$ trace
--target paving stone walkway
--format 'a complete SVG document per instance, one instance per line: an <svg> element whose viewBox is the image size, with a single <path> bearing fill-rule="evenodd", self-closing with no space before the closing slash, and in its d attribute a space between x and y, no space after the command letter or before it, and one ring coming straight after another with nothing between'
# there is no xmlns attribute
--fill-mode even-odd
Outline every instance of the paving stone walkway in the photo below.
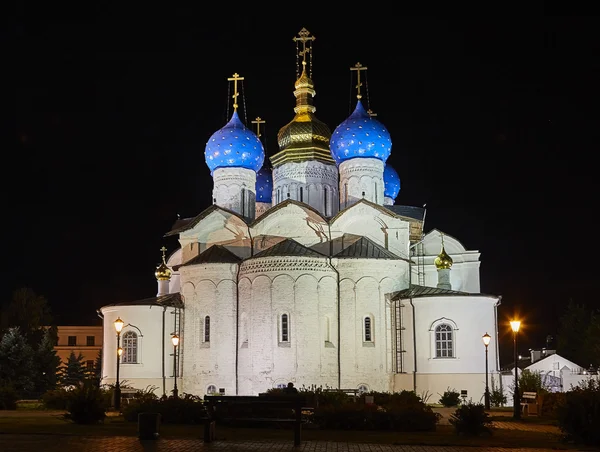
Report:
<svg viewBox="0 0 600 452"><path fill-rule="evenodd" d="M288 441L218 441L208 444L196 439L160 439L153 441L141 441L136 437L127 436L107 437L85 437L54 435L30 435L0 434L0 451L5 452L289 452L472 452L557 452L552 449L524 448L455 447L371 444L318 441L304 441L299 447L295 447Z"/></svg>

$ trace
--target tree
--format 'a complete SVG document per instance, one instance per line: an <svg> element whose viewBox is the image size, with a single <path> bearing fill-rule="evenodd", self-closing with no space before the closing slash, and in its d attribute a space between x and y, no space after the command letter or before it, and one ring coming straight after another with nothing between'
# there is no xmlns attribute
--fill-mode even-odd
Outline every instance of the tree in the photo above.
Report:
<svg viewBox="0 0 600 452"><path fill-rule="evenodd" d="M45 297L36 294L32 288L24 287L13 291L12 298L8 303L4 303L0 312L0 331L5 331L11 327L20 327L20 334L24 336L31 347L35 347L41 340L45 331L45 327L52 324L52 318L50 308Z"/></svg>
<svg viewBox="0 0 600 452"><path fill-rule="evenodd" d="M34 356L33 350L26 341L25 337L21 334L19 326L9 328L0 341L0 376L0 384L13 387L20 398L30 391L34 389L34 379L35 375Z"/></svg>
<svg viewBox="0 0 600 452"><path fill-rule="evenodd" d="M60 369L59 377L61 386L75 386L82 382L86 379L86 368L84 364L84 358L82 354L76 355L72 350L67 361Z"/></svg>
<svg viewBox="0 0 600 452"><path fill-rule="evenodd" d="M560 327L558 332L557 345L557 353L567 358L581 366L585 366L590 357L589 353L586 349L586 333L590 325L590 314L584 305L577 304L572 300L570 300L563 315L560 317Z"/></svg>
<svg viewBox="0 0 600 452"><path fill-rule="evenodd" d="M57 344L55 339L56 333L50 329L46 329L45 333L35 353L35 366L36 370L35 393L42 394L50 389L55 389L57 383L58 377L57 373L60 365L60 358L53 347Z"/></svg>
<svg viewBox="0 0 600 452"><path fill-rule="evenodd" d="M596 369L600 368L600 311L591 312L590 320L585 335L584 348L587 352L588 362L582 362L579 364L585 367L589 364L594 366Z"/></svg>
<svg viewBox="0 0 600 452"><path fill-rule="evenodd" d="M93 371L91 377L95 383L96 385L100 386L100 383L102 379L102 350L99 350L98 354L95 361Z"/></svg>

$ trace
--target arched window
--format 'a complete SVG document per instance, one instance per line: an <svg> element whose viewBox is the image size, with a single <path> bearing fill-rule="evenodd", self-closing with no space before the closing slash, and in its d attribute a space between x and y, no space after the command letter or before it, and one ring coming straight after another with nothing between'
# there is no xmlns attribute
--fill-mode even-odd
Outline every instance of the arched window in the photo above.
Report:
<svg viewBox="0 0 600 452"><path fill-rule="evenodd" d="M304 200L304 198L303 193L304 195L303 187L300 187L299 190L300 196L299 194L300 199L300 202L303 202Z"/></svg>
<svg viewBox="0 0 600 452"><path fill-rule="evenodd" d="M451 325L443 323L435 327L435 358L450 358L454 357L454 352L453 329Z"/></svg>
<svg viewBox="0 0 600 452"><path fill-rule="evenodd" d="M214 385L209 385L207 388L206 393L209 395L217 394L217 387Z"/></svg>
<svg viewBox="0 0 600 452"><path fill-rule="evenodd" d="M327 216L329 215L328 209L329 211L328 198L328 191L329 191L327 186L325 186L323 187L324 203L324 215Z"/></svg>
<svg viewBox="0 0 600 452"><path fill-rule="evenodd" d="M204 320L204 342L210 342L210 316L206 316Z"/></svg>
<svg viewBox="0 0 600 452"><path fill-rule="evenodd" d="M363 341L366 342L373 342L373 322L371 317L369 316L365 316L363 322L364 322L363 329Z"/></svg>
<svg viewBox="0 0 600 452"><path fill-rule="evenodd" d="M123 363L138 363L138 335L132 331L128 331L123 335L122 342L123 353L120 361Z"/></svg>
<svg viewBox="0 0 600 452"><path fill-rule="evenodd" d="M288 314L282 314L281 317L280 331L281 333L281 342L289 342L289 318Z"/></svg>

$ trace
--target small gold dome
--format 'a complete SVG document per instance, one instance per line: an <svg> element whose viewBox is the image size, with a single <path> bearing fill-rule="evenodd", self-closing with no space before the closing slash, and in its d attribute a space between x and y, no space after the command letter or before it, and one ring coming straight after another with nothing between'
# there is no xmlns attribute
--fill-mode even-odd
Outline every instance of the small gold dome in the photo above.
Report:
<svg viewBox="0 0 600 452"><path fill-rule="evenodd" d="M434 263L436 267L438 270L443 269L449 269L453 266L453 261L451 257L447 254L444 247L442 245L442 249L439 255L435 258Z"/></svg>
<svg viewBox="0 0 600 452"><path fill-rule="evenodd" d="M166 248L162 246L161 251L163 252L162 259L162 263L158 266L157 267L155 273L156 278L160 281L163 280L170 280L172 272L171 271L167 265L165 261L165 256Z"/></svg>

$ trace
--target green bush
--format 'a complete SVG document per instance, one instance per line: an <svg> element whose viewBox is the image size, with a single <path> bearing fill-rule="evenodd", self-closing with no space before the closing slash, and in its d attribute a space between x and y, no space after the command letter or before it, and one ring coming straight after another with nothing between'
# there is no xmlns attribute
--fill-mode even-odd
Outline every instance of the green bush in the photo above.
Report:
<svg viewBox="0 0 600 452"><path fill-rule="evenodd" d="M64 417L71 420L75 423L80 424L91 424L100 422L104 420L106 416L106 404L104 391L101 389L90 380L86 380L70 391L67 398L67 412Z"/></svg>
<svg viewBox="0 0 600 452"><path fill-rule="evenodd" d="M161 413L161 422L167 424L200 424L202 420L207 416L205 407L202 398L189 394L184 394L179 397L168 396L158 397L151 391L139 391L129 403L122 408L124 419L130 422L137 422L139 413L148 412Z"/></svg>
<svg viewBox="0 0 600 452"><path fill-rule="evenodd" d="M565 393L564 402L558 405L557 410L559 426L568 439L576 442L594 446L600 446L600 380L596 379L590 379L573 388L572 390Z"/></svg>
<svg viewBox="0 0 600 452"><path fill-rule="evenodd" d="M484 433L492 434L491 420L483 404L476 404L469 402L459 407L450 417L449 421L451 425L453 425L456 433L472 436L478 436Z"/></svg>
<svg viewBox="0 0 600 452"><path fill-rule="evenodd" d="M539 395L538 398L539 407L538 408L540 416L548 418L557 419L558 413L558 407L564 404L565 398L565 393L561 392L551 393L553 392L547 392Z"/></svg>
<svg viewBox="0 0 600 452"><path fill-rule="evenodd" d="M461 402L460 393L454 389L452 389L448 388L441 396L438 402L445 407L453 407L458 406Z"/></svg>
<svg viewBox="0 0 600 452"><path fill-rule="evenodd" d="M58 388L60 389L49 390L45 392L42 396L42 401L44 408L52 410L66 410L69 393L66 389L62 388Z"/></svg>
<svg viewBox="0 0 600 452"><path fill-rule="evenodd" d="M17 404L18 396L17 392L13 386L8 385L0 386L0 410L17 410Z"/></svg>

